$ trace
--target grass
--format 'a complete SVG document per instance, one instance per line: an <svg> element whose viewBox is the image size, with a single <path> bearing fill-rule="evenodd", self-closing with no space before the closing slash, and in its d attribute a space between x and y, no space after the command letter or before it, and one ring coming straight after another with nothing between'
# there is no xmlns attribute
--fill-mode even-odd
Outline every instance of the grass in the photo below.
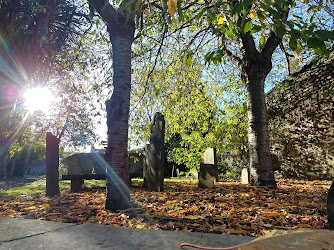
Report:
<svg viewBox="0 0 334 250"><path fill-rule="evenodd" d="M9 197L16 197L22 195L33 196L39 194L45 194L46 186L46 182L44 181L37 181L30 184L23 186L10 189L2 191L0 191L0 198ZM84 188L90 188L94 186L99 187L105 187L107 181L103 180L85 180L83 187ZM66 189L70 189L70 182L69 180L67 181L60 181L59 184L59 189L61 190Z"/></svg>
<svg viewBox="0 0 334 250"><path fill-rule="evenodd" d="M9 197L16 197L22 195L33 196L39 194L43 194L45 195L46 186L46 182L44 181L35 181L35 182L28 184L24 186L13 188L6 190L0 191L0 198ZM105 187L106 185L106 181L104 180L85 180L84 183L83 188L100 187ZM167 177L164 181L168 183L169 182L180 182L184 181L195 182L198 180L184 179L186 178L179 179L175 178L171 179ZM67 180L65 181L61 181L59 182L59 186L60 190L66 189L70 189L70 182L71 181ZM140 184L144 181L143 180L142 178L133 178L132 181L133 184Z"/></svg>
<svg viewBox="0 0 334 250"><path fill-rule="evenodd" d="M24 186L13 188L6 190L0 191L0 198L9 197L16 197L22 195L33 196L39 194L43 194L45 195L46 186L46 182L44 181L35 181L35 182L28 184ZM85 180L83 187L83 188L100 187L105 187L106 185L106 181L104 180ZM168 183L171 182L182 182L184 181L195 182L198 180L184 179L186 178L179 179L175 178L171 179L167 177L164 181ZM65 181L61 181L59 182L59 186L60 190L66 189L70 189L70 182L71 181L67 180ZM133 184L141 184L144 180L140 178L133 178L132 181Z"/></svg>
<svg viewBox="0 0 334 250"><path fill-rule="evenodd" d="M46 184L44 181L39 181L23 186L14 188L2 191L0 191L0 198L7 197L14 197L22 195L32 196L33 195L39 194L44 192L45 194Z"/></svg>

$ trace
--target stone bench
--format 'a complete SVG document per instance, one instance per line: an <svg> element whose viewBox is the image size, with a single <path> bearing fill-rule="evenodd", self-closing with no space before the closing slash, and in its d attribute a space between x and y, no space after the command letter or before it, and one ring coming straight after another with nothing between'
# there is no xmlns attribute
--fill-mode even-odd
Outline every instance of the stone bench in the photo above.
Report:
<svg viewBox="0 0 334 250"><path fill-rule="evenodd" d="M62 180L71 180L71 191L72 193L76 192L80 192L82 189L82 185L84 182L84 180L93 180L91 179L100 180L105 180L106 178L106 174L82 174L80 175L64 175L62 176Z"/></svg>

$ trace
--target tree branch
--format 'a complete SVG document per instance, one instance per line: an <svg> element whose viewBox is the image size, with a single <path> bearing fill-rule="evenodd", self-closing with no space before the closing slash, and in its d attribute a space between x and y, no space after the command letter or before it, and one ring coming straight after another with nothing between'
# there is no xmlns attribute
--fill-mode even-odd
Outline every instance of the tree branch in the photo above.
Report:
<svg viewBox="0 0 334 250"><path fill-rule="evenodd" d="M144 92L138 103L131 112L137 108L139 104L142 100L146 94L148 83L150 77L154 71L158 60L159 54L160 56L161 51L165 38L168 28L166 23L165 25L164 32L163 31L161 42L157 53L155 59L154 64L152 68L147 76L144 89Z"/></svg>
<svg viewBox="0 0 334 250"><path fill-rule="evenodd" d="M225 44L224 44L221 49L222 49L222 50L231 61L238 67L240 67L242 63L242 61L239 57L234 55L231 51L226 48Z"/></svg>
<svg viewBox="0 0 334 250"><path fill-rule="evenodd" d="M277 47L282 41L282 39L276 36L275 32L271 31L269 36L261 53L265 58L271 58L274 51ZM289 7L288 5L288 9L281 14L281 20L283 24L285 24L287 20L289 13ZM291 0L289 2L289 4L290 6L292 1Z"/></svg>
<svg viewBox="0 0 334 250"><path fill-rule="evenodd" d="M109 23L113 23L113 18L117 13L117 11L109 4L108 0L88 0L89 4L92 9L95 9L102 18L104 21L105 19L107 26Z"/></svg>
<svg viewBox="0 0 334 250"><path fill-rule="evenodd" d="M288 75L291 75L291 67L289 57L293 57L289 54L288 54L284 47L283 43L281 42L279 45L281 49L284 54L287 61L288 69Z"/></svg>

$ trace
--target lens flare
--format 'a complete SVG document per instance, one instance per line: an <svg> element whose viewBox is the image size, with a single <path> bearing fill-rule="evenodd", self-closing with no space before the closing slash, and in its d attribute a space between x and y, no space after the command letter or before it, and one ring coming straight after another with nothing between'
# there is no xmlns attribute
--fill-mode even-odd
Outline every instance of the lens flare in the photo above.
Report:
<svg viewBox="0 0 334 250"><path fill-rule="evenodd" d="M38 87L36 88L27 89L24 94L24 100L25 98L24 104L29 111L32 112L39 110L47 114L49 110L52 102L54 98L52 94L47 88Z"/></svg>

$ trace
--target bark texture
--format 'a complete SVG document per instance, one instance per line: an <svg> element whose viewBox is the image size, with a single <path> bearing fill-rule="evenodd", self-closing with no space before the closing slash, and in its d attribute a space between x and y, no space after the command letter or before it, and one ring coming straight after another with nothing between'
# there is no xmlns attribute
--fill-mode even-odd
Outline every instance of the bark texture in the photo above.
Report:
<svg viewBox="0 0 334 250"><path fill-rule="evenodd" d="M253 38L247 34L242 37L242 51L243 55L242 64L242 78L247 90L248 122L248 132L250 156L250 181L252 185L259 186L267 186L276 187L276 183L274 177L274 173L272 167L268 126L266 108L264 89L264 85L265 79L272 67L271 60L271 54L261 53L257 51Z"/></svg>
<svg viewBox="0 0 334 250"><path fill-rule="evenodd" d="M107 182L106 209L114 211L127 208L131 206L130 202L128 160L128 127L130 100L131 84L131 47L134 37L135 26L132 16L126 21L126 14L115 10L107 1L99 0L89 0L90 6L95 9L106 23L112 45L113 59L113 93L111 98L106 102L108 134L108 144L106 152L105 159L108 164L107 175Z"/></svg>

